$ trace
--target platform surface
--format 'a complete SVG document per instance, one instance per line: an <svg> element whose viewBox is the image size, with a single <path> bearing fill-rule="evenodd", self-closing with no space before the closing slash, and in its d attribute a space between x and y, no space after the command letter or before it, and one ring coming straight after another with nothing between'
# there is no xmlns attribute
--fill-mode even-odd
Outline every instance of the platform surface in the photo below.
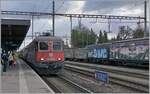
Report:
<svg viewBox="0 0 150 94"><path fill-rule="evenodd" d="M31 67L26 64L23 60L19 59L18 61L17 59L17 63L16 68L9 67L7 70L7 72L3 72L0 78L1 82L0 80L1 84L0 82L1 87L0 94L8 93L23 94L23 93L26 94L35 94L40 93L44 94L44 93L48 94L50 93L54 93L52 89L48 87L48 85L38 76L36 72L31 69Z"/></svg>

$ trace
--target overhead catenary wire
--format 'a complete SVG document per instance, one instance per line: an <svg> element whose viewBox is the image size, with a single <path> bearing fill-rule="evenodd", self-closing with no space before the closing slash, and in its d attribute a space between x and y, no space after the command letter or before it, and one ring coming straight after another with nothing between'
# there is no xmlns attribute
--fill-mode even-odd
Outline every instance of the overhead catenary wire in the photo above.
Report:
<svg viewBox="0 0 150 94"><path fill-rule="evenodd" d="M45 11L49 9L49 8L52 4L52 2L49 2L48 6L44 8ZM39 30L41 30L38 32L42 32L43 29L47 23L44 23Z"/></svg>
<svg viewBox="0 0 150 94"><path fill-rule="evenodd" d="M63 6L65 2L64 0L61 5L54 11L57 12L63 7Z"/></svg>
<svg viewBox="0 0 150 94"><path fill-rule="evenodd" d="M59 16L70 17L71 16L75 18L80 18L78 17L83 18L94 18L109 19L116 19L129 20L144 19L146 18L142 17L137 16L139 17L127 16L123 16L109 15L100 15L86 14L70 14L56 13L55 15ZM39 16L46 15L44 16L48 15L46 16L50 15L54 15L52 13L48 13L34 12L29 12L15 11L2 11L1 14L4 15L28 15L32 16L30 15Z"/></svg>
<svg viewBox="0 0 150 94"><path fill-rule="evenodd" d="M134 21L125 22L121 21L122 22L118 21L111 21L111 23L138 23L139 21L134 22ZM97 23L93 22L89 22L89 23L96 23L94 24L99 23L109 23L106 21L100 21L96 22ZM144 21L140 21L140 23L144 23ZM148 20L147 23L150 23Z"/></svg>
<svg viewBox="0 0 150 94"><path fill-rule="evenodd" d="M55 15L59 15L60 16L70 17L71 16L71 17L80 17L80 18L96 18L97 19L97 18L102 18L102 19L122 19L122 20L144 19L144 17L130 17L130 16L113 16L113 15L88 15L88 14L55 14ZM40 15L41 16L41 15L51 15L51 13L37 13L35 12L32 14L36 16L36 15ZM30 13L29 12L27 13L28 16L28 13L29 13L29 15L32 15L31 11ZM21 15L26 15L24 14L25 12L23 13L21 12ZM124 22L124 23L129 23L129 22ZM62 6L63 6L63 3ZM60 8L61 8L61 5ZM4 12L4 11L3 11ZM5 12L6 12L6 11ZM7 11L8 12L8 11ZM31 13L31 14L30 13Z"/></svg>
<svg viewBox="0 0 150 94"><path fill-rule="evenodd" d="M34 28L34 15L31 15L32 21L32 41L34 38L34 34L33 36L34 30L33 32ZM49 7L51 4L50 2L47 7L46 5L46 7L42 10L45 10L46 11ZM42 30L46 24L47 23L44 23L39 30ZM36 11L34 11L36 7L35 6L33 10L34 12Z"/></svg>

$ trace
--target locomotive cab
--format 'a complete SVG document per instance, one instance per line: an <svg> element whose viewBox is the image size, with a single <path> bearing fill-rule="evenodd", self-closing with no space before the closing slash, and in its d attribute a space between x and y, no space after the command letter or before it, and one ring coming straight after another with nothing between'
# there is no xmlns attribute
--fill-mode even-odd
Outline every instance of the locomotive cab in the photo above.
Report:
<svg viewBox="0 0 150 94"><path fill-rule="evenodd" d="M35 50L36 54L35 52L36 56L35 54L36 60L36 66L40 69L40 73L41 71L43 75L43 73L42 71L46 72L44 74L56 74L63 68L64 54L63 47L63 43L61 39L53 38L54 37L47 39L42 39L35 42L37 43L35 43L37 47L36 48Z"/></svg>
<svg viewBox="0 0 150 94"><path fill-rule="evenodd" d="M64 61L64 55L63 51L62 42L60 41L49 41L51 42L45 41L40 41L39 43L38 41L38 45L37 58L37 62L46 62L48 63L59 62L57 61L62 62Z"/></svg>

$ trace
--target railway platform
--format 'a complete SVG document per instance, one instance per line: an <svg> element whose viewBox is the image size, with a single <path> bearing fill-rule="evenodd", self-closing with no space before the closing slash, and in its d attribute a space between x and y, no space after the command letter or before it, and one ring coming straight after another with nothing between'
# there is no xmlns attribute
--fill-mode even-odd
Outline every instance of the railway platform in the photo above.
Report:
<svg viewBox="0 0 150 94"><path fill-rule="evenodd" d="M7 71L8 72L3 72L3 74L1 76L0 87L1 91L0 89L0 94L3 93L1 94L8 93L6 94L10 93L13 94L11 93L18 94L16 93L21 94L38 94L45 93L43 94L47 93L46 94L50 93L54 93L52 89L48 87L48 85L38 76L40 75L37 75L35 71L33 71L31 67L26 64L23 60L19 59L18 58L16 68L13 68L9 67Z"/></svg>

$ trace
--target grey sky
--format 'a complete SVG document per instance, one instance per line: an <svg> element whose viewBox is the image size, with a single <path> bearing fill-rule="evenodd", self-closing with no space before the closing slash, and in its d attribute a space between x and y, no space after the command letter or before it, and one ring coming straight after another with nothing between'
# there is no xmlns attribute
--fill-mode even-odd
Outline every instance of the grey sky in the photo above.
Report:
<svg viewBox="0 0 150 94"><path fill-rule="evenodd" d="M57 13L80 13L99 14L105 14L120 15L125 16L123 15L130 16L143 16L144 12L144 0L55 0L56 2L55 8ZM16 11L14 10L21 11L25 11L44 12L51 12L52 10L52 0L2 0L1 3L1 9L3 10ZM56 31L56 36L66 36L66 35L70 36L70 22L69 18L60 17L56 17L56 27L55 25ZM40 17L35 19L34 20L34 32L42 32L47 30L51 30L51 17L41 18ZM90 23L96 20L94 19L82 19L82 23L86 26L90 28L93 28L96 33L98 33L100 29L108 31L108 24L106 23ZM129 25L134 27L136 26L136 22L135 24L130 24L118 23L120 24L115 23L111 23L111 31L115 32L110 34L109 33L109 37L113 37L116 33L118 30L118 26L123 25ZM78 24L78 19L73 19L73 24L74 26ZM3 16L3 18L16 18L16 17L8 16ZM30 29L27 35L31 35L31 27ZM17 18L25 18L21 16L18 17L18 15ZM27 19L29 19L32 17L24 17ZM32 40L28 38L27 41ZM101 21L103 20L99 19L97 20Z"/></svg>
<svg viewBox="0 0 150 94"><path fill-rule="evenodd" d="M112 13L112 10L117 10L123 8L130 9L130 11L136 9L134 8L139 8L144 9L142 7L144 6L144 2L143 1L145 0L103 0L99 1L101 0L96 0L92 2L87 2L89 1L86 2L84 8L83 6L83 11L92 11L96 10L100 12L103 12L107 14L108 13Z"/></svg>

